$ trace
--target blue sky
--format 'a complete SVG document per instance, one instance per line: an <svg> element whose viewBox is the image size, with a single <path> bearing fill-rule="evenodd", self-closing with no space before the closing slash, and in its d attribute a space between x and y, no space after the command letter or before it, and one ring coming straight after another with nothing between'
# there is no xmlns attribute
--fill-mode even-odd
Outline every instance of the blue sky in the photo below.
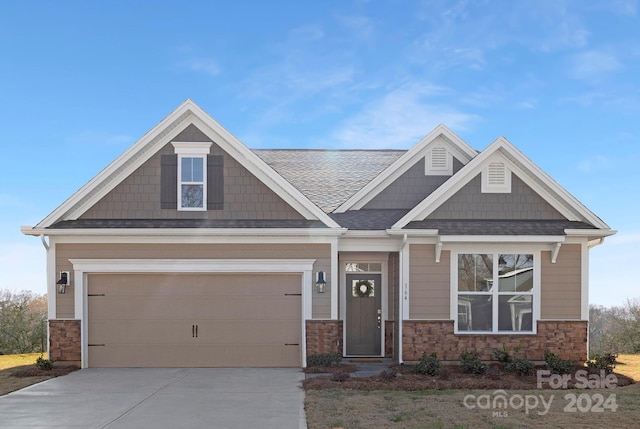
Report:
<svg viewBox="0 0 640 429"><path fill-rule="evenodd" d="M640 246L640 8L637 0L423 1L386 0L262 1L25 1L3 2L0 18L0 99L0 121L4 153L0 162L0 264L0 289L45 291L44 250L38 239L21 235L19 225L35 225L188 97L192 99L251 148L409 148L440 123L444 123L476 149L482 149L502 134L619 233L591 251L591 303L616 306L640 295L635 253Z"/></svg>

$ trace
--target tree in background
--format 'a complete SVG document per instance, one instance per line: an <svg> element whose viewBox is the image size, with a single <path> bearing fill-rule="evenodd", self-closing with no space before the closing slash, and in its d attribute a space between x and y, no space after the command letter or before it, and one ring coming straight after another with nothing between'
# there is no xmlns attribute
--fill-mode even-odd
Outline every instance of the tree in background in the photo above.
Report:
<svg viewBox="0 0 640 429"><path fill-rule="evenodd" d="M628 300L624 306L615 306L610 308L594 305L590 305L589 318L589 351L591 355L605 353L640 353L640 300Z"/></svg>
<svg viewBox="0 0 640 429"><path fill-rule="evenodd" d="M0 354L8 354L42 352L46 338L47 302L47 295L38 295L28 291L13 293L7 290L0 290Z"/></svg>

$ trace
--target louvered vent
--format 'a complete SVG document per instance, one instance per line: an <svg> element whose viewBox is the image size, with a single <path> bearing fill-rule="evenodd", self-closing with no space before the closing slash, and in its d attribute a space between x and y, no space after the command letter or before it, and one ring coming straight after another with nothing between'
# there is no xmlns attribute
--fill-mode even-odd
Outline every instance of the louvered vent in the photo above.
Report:
<svg viewBox="0 0 640 429"><path fill-rule="evenodd" d="M489 163L482 173L482 193L511 193L511 172L504 162L495 161L490 163Z"/></svg>
<svg viewBox="0 0 640 429"><path fill-rule="evenodd" d="M500 162L489 163L488 169L488 173L487 182L489 186L504 186L506 181L506 172L504 163Z"/></svg>
<svg viewBox="0 0 640 429"><path fill-rule="evenodd" d="M433 147L431 150L425 160L425 174L430 175L452 175L452 157L445 147Z"/></svg>
<svg viewBox="0 0 640 429"><path fill-rule="evenodd" d="M431 166L432 170L445 170L448 168L447 155L447 149L440 147L432 149L431 157Z"/></svg>

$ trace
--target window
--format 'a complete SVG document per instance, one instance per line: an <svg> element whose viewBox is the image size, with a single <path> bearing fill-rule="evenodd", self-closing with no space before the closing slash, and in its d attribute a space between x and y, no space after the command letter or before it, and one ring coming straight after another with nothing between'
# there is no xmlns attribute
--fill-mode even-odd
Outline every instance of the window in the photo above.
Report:
<svg viewBox="0 0 640 429"><path fill-rule="evenodd" d="M534 309L537 288L536 283L537 277L534 254L530 253L459 253L453 263L457 264L457 274L455 279L456 311L456 329L457 333L472 332L491 332L495 333L534 332Z"/></svg>
<svg viewBox="0 0 640 429"><path fill-rule="evenodd" d="M192 211L203 211L211 208L209 202L211 198L211 185L208 171L212 168L213 164L222 164L214 161L219 157L213 157L209 155L212 142L172 142L176 156L163 155L162 165L163 169L162 178L162 208L172 208L172 198L169 194L173 193L173 207L179 210ZM219 176L215 170L212 175L214 179ZM216 196L212 199L217 201Z"/></svg>
<svg viewBox="0 0 640 429"><path fill-rule="evenodd" d="M180 182L178 188L179 193L178 197L180 209L203 210L206 206L206 200L205 186L206 180L205 157L201 157L181 156L179 162L179 174Z"/></svg>

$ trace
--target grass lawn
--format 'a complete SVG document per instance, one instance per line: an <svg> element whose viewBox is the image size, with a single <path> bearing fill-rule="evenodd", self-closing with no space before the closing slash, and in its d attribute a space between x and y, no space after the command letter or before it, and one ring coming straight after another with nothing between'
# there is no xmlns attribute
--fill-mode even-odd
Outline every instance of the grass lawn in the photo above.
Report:
<svg viewBox="0 0 640 429"><path fill-rule="evenodd" d="M490 406L482 408L484 398L493 401L498 394L495 390L422 390L414 391L392 390L376 390L372 391L340 389L310 390L306 392L305 407L309 429L356 428L449 428L466 429L549 428L607 428L636 427L640 418L640 383L609 389L577 390L508 390L503 394L517 406L521 398L532 405L537 401L537 408L532 406L527 414L523 405L519 410L512 406L501 409ZM628 376L639 382L640 378L640 355L621 355L615 371ZM550 405L546 414L542 399ZM614 403L618 408L613 411Z"/></svg>
<svg viewBox="0 0 640 429"><path fill-rule="evenodd" d="M77 368L58 368L48 371L38 370L34 364L37 358L40 357L40 353L33 353L29 354L7 355L0 355L0 396L49 379L58 376L63 375ZM46 357L46 353L43 357Z"/></svg>

